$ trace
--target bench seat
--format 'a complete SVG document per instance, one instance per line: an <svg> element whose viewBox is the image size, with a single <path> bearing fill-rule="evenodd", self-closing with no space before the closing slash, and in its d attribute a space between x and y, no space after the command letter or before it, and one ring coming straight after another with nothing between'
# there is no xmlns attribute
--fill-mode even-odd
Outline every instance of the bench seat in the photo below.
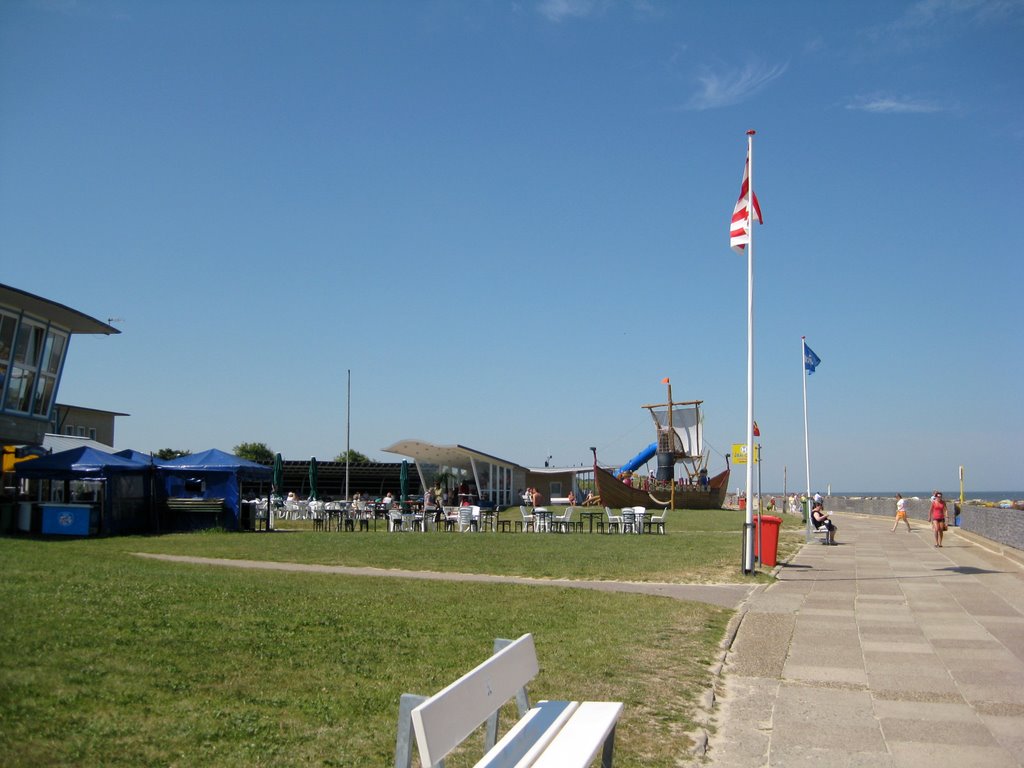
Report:
<svg viewBox="0 0 1024 768"><path fill-rule="evenodd" d="M598 753L602 751L602 767L612 768L615 728L624 706L619 702L589 702L544 700L531 707L524 686L540 672L532 635L526 634L514 641L496 640L494 655L430 698L404 694L400 705L398 737L396 747L396 767L405 768L411 764L410 736L414 735L423 767L439 766L447 755L483 723L487 724L483 756L474 768L574 768L587 768ZM516 700L519 719L498 741L498 712L506 701Z"/></svg>

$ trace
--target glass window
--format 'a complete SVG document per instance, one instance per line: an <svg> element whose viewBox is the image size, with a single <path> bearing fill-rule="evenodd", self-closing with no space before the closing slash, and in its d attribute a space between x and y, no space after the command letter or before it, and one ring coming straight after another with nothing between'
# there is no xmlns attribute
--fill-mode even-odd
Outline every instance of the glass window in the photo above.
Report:
<svg viewBox="0 0 1024 768"><path fill-rule="evenodd" d="M50 412L50 405L53 399L54 393L56 386L56 378L51 376L41 376L33 405L33 415L48 416Z"/></svg>
<svg viewBox="0 0 1024 768"><path fill-rule="evenodd" d="M38 367L46 330L41 326L23 320L18 330L14 351L14 362L34 368Z"/></svg>
<svg viewBox="0 0 1024 768"><path fill-rule="evenodd" d="M59 373L62 359L66 345L67 338L64 334L55 331L51 329L47 335L43 354L42 367L42 371L47 374L55 375Z"/></svg>
<svg viewBox="0 0 1024 768"><path fill-rule="evenodd" d="M36 375L34 371L18 366L12 366L11 373L4 407L8 410L28 413L34 388Z"/></svg>
<svg viewBox="0 0 1024 768"><path fill-rule="evenodd" d="M4 313L0 313L0 364L5 364L9 362L14 343L14 337L17 324L17 318Z"/></svg>

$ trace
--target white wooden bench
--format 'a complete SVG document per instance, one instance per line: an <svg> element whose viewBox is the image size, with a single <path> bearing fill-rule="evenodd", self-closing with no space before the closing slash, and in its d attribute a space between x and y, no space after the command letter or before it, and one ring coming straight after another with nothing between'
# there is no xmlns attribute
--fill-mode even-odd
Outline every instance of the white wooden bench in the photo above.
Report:
<svg viewBox="0 0 1024 768"><path fill-rule="evenodd" d="M615 728L624 706L618 702L541 701L531 708L525 687L540 671L532 635L526 634L516 640L496 640L494 655L430 698L404 693L400 704L395 767L411 768L413 734L423 767L443 766L443 759L486 721L484 753L475 768L587 768L600 751L602 768L612 768ZM501 739L497 739L499 709L514 697L516 701L519 719Z"/></svg>

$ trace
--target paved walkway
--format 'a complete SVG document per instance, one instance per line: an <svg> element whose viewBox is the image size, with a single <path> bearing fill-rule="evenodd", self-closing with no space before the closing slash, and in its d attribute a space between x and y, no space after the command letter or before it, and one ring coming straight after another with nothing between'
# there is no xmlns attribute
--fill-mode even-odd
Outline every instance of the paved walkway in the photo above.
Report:
<svg viewBox="0 0 1024 768"><path fill-rule="evenodd" d="M140 557L176 562L184 562L227 567L298 572L333 573L339 574L427 580L522 584L534 586L550 586L648 594L701 602L734 609L752 594L756 587L743 584L682 584L655 582L629 582L585 580L550 579L451 572L439 572L328 565L171 555L147 553L134 553Z"/></svg>
<svg viewBox="0 0 1024 768"><path fill-rule="evenodd" d="M712 768L742 768L816 766L860 766L908 768L1024 766L1024 566L1012 559L990 552L951 529L942 548L935 548L931 531L918 521L912 534L903 528L891 533L892 519L834 514L839 529L836 548L810 543L778 572L779 582L756 590L744 606L745 612L725 662L712 718L716 728L709 741L707 757Z"/></svg>

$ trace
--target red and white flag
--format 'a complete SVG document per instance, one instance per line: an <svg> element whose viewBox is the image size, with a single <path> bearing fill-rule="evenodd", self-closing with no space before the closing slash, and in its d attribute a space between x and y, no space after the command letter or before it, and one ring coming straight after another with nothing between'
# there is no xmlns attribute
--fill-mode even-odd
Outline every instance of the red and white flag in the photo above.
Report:
<svg viewBox="0 0 1024 768"><path fill-rule="evenodd" d="M749 228L752 224L749 207L751 197L753 204L753 212L759 223L764 224L756 193L751 194L749 179L749 172L750 160L749 151L746 159L740 196L735 206L732 218L730 232L730 245L734 251L742 255L750 241L750 235Z"/></svg>

